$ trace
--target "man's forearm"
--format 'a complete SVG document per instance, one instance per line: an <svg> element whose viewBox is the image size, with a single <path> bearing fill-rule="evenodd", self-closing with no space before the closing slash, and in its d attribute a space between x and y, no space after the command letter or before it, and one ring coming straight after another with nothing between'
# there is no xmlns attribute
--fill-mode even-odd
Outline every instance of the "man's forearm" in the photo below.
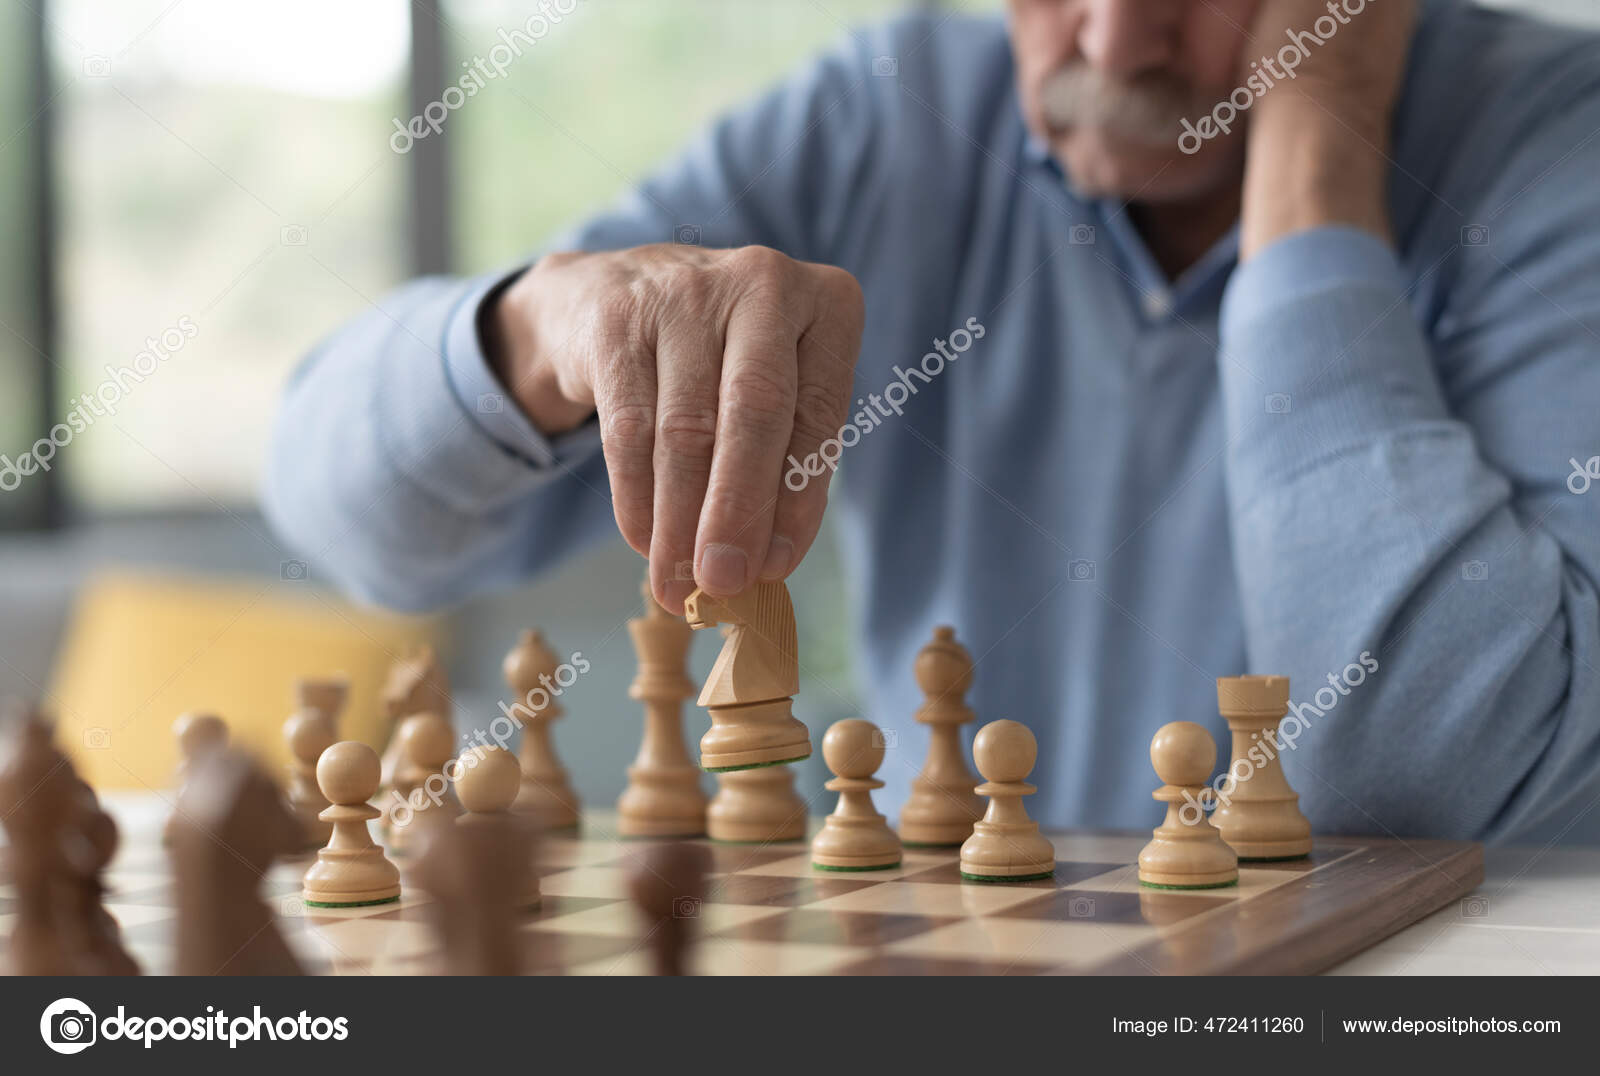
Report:
<svg viewBox="0 0 1600 1076"><path fill-rule="evenodd" d="M574 302L575 298L559 294L558 274L553 280L551 270L583 255L575 253L548 253L515 278L488 296L478 322L489 365L514 402L545 437L555 437L576 429L595 415L594 399L574 399L570 389L562 385L556 360L559 350L575 345L572 336L552 329L551 320L540 311Z"/></svg>
<svg viewBox="0 0 1600 1076"><path fill-rule="evenodd" d="M1323 43L1298 67L1294 76L1274 84L1250 113L1241 214L1240 258L1246 263L1278 239L1326 226L1347 225L1386 240L1389 236L1385 187L1390 167L1391 121L1416 17L1416 0L1384 0L1366 5L1359 16L1342 18L1333 36L1317 35ZM1257 13L1254 30L1257 42L1281 41L1284 34L1303 30L1326 16L1323 0L1266 0Z"/></svg>
<svg viewBox="0 0 1600 1076"><path fill-rule="evenodd" d="M1236 566L1252 667L1290 673L1310 727L1286 760L1310 813L1324 829L1494 836L1525 827L1582 786L1575 779L1596 738L1597 690L1592 591L1569 571L1558 543L1512 509L1513 484L1481 456L1473 430L1449 412L1429 348L1406 300L1403 274L1386 246L1352 229L1321 229L1281 238L1236 273L1225 302L1219 368L1226 426L1228 487ZM1315 707L1317 689L1368 650L1380 668L1329 708Z"/></svg>
<svg viewBox="0 0 1600 1076"><path fill-rule="evenodd" d="M587 458L598 464L598 444L572 463L525 458L540 447L496 439L500 426L514 431L505 412L512 405L498 389L482 358L477 333L478 304L491 282L432 279L409 284L334 334L304 361L287 388L273 435L263 503L276 529L318 571L366 599L399 608L420 609L451 601L478 587L515 578L610 524L603 467L587 475L569 471Z"/></svg>
<svg viewBox="0 0 1600 1076"><path fill-rule="evenodd" d="M1247 168L1241 215L1240 258L1246 262L1279 238L1329 225L1348 225L1388 241L1390 234L1386 197L1387 159L1380 148L1358 130L1345 128L1326 115L1302 124L1293 114L1268 114L1264 121L1280 130L1253 132L1273 152L1252 157Z"/></svg>

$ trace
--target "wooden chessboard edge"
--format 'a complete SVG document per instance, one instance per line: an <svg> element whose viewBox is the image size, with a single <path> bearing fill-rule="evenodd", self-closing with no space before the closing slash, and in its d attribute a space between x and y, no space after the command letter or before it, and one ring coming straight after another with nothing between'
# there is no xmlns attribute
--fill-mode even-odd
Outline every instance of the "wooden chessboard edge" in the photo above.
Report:
<svg viewBox="0 0 1600 1076"><path fill-rule="evenodd" d="M1375 839L1354 842L1347 853L1290 883L1191 920L1167 939L1152 941L1090 973L1121 975L1178 974L1317 975L1470 893L1482 883L1484 872L1483 844L1432 840ZM1228 936L1247 941L1253 935L1271 940L1200 965L1178 965L1169 954L1175 934L1202 930L1215 935L1219 924L1230 923L1236 928ZM1308 891L1325 906L1326 914L1307 927L1261 930L1261 917L1287 913L1303 919ZM1357 882L1354 887L1330 885L1334 880Z"/></svg>

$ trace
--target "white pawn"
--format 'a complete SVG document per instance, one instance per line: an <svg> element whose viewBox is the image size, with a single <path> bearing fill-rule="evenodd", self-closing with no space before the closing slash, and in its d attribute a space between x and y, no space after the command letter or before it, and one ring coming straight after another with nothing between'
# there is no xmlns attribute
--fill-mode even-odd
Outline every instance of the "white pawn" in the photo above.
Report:
<svg viewBox="0 0 1600 1076"><path fill-rule="evenodd" d="M825 735L822 746L825 763L835 775L824 787L840 793L835 811L826 818L823 827L811 842L812 862L817 869L835 871L861 871L887 869L901 864L901 841L872 803L871 792L884 784L872 776L884 759L884 739L878 727L862 719L848 719L834 723Z"/></svg>
<svg viewBox="0 0 1600 1076"><path fill-rule="evenodd" d="M1156 800L1168 803L1165 821L1153 832L1154 839L1141 851L1138 862L1140 884L1155 888L1188 889L1215 888L1238 883L1238 855L1224 841L1221 833L1206 816L1202 803L1217 756L1216 744L1208 730L1194 722L1173 722L1159 728L1150 747L1151 762L1163 785L1152 794Z"/></svg>
<svg viewBox="0 0 1600 1076"><path fill-rule="evenodd" d="M204 758L226 747L229 739L228 727L221 718L209 713L192 712L181 715L173 724L172 730L178 744L180 760L177 770L177 781L180 801L184 789ZM168 819L163 832L163 843L170 845L174 837L177 816L176 811Z"/></svg>
<svg viewBox="0 0 1600 1076"><path fill-rule="evenodd" d="M521 787L522 775L517 757L502 748L487 745L467 751L457 762L456 793L466 812L456 819L456 825L463 828L496 826L533 825L525 816L513 815L511 809ZM526 866L526 882L517 906L523 909L536 909L542 904L538 877L530 861Z"/></svg>
<svg viewBox="0 0 1600 1076"><path fill-rule="evenodd" d="M327 749L318 760L316 772L319 789L332 805L320 813L319 819L333 824L332 836L304 877L303 898L308 905L320 907L347 907L389 903L400 899L400 872L373 840L367 824L382 813L367 802L378 790L382 771L377 753L365 744L346 740Z"/></svg>
<svg viewBox="0 0 1600 1076"><path fill-rule="evenodd" d="M286 719L283 732L291 757L287 798L304 832L300 852L322 847L332 834L331 824L321 821L320 814L329 804L316 785L315 774L316 764L322 753L338 740L331 718L325 712L303 708Z"/></svg>
<svg viewBox="0 0 1600 1076"><path fill-rule="evenodd" d="M1029 818L1021 797L1036 792L1036 787L1024 781L1036 764L1037 742L1029 728L1009 719L988 723L978 732L973 745L974 762L984 780L974 791L990 800L985 816L974 824L973 834L961 845L960 872L963 879L986 882L1022 882L1050 877L1054 873L1055 855L1053 844L1039 832L1038 824Z"/></svg>
<svg viewBox="0 0 1600 1076"><path fill-rule="evenodd" d="M409 855L420 828L433 823L453 821L458 812L443 771L453 757L454 732L447 719L433 712L420 712L404 718L395 733L399 751L393 776L393 795L409 809L405 825L392 818L387 837L389 854L402 856Z"/></svg>

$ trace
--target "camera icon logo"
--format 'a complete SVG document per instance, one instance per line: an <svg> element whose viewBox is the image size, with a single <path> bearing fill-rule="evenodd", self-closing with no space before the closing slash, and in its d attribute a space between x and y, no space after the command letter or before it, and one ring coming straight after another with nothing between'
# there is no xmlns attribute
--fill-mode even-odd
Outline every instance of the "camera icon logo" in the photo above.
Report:
<svg viewBox="0 0 1600 1076"><path fill-rule="evenodd" d="M680 560L673 563L673 581L693 582L694 578L694 566L692 560Z"/></svg>
<svg viewBox="0 0 1600 1076"><path fill-rule="evenodd" d="M893 56L879 56L873 58L871 62L871 73L873 77L891 78L898 77L899 73L898 58Z"/></svg>
<svg viewBox="0 0 1600 1076"><path fill-rule="evenodd" d="M1481 560L1470 560L1462 563L1461 574L1463 581L1482 581L1487 579L1489 575L1489 567L1487 563Z"/></svg>
<svg viewBox="0 0 1600 1076"><path fill-rule="evenodd" d="M1291 410L1291 398L1289 394L1283 393L1273 393L1265 396L1265 412L1269 414L1288 414Z"/></svg>
<svg viewBox="0 0 1600 1076"><path fill-rule="evenodd" d="M681 245L699 245L701 241L701 226L685 224L676 226L674 230L674 242Z"/></svg>
<svg viewBox="0 0 1600 1076"><path fill-rule="evenodd" d="M504 396L494 393L486 393L478 396L477 409L481 414L497 414L504 412Z"/></svg>
<svg viewBox="0 0 1600 1076"><path fill-rule="evenodd" d="M672 907L674 919L691 919L698 918L700 914L701 900L695 897L687 896L674 897Z"/></svg>
<svg viewBox="0 0 1600 1076"><path fill-rule="evenodd" d="M110 746L111 735L110 730L102 727L90 727L83 730L83 742L86 749L93 750L103 750Z"/></svg>
<svg viewBox="0 0 1600 1076"><path fill-rule="evenodd" d="M280 562L280 576L283 581L304 581L308 574L308 565L303 561L295 559Z"/></svg>
<svg viewBox="0 0 1600 1076"><path fill-rule="evenodd" d="M898 731L893 729L874 729L872 736L873 746L889 750L895 749L898 744Z"/></svg>
<svg viewBox="0 0 1600 1076"><path fill-rule="evenodd" d="M56 1053L71 1055L80 1052L97 1041L97 1018L89 1007L77 999L61 998L46 1007L40 1019L40 1033L45 1044Z"/></svg>
<svg viewBox="0 0 1600 1076"><path fill-rule="evenodd" d="M1096 230L1094 226L1086 224L1076 224L1069 229L1068 242L1072 245L1094 245L1096 241Z"/></svg>
<svg viewBox="0 0 1600 1076"><path fill-rule="evenodd" d="M1461 918L1487 918L1490 910L1490 902L1488 897L1480 895L1474 895L1461 899Z"/></svg>
<svg viewBox="0 0 1600 1076"><path fill-rule="evenodd" d="M1487 244L1489 237L1489 231L1487 225L1475 224L1469 224L1460 229L1460 245L1465 246L1482 246Z"/></svg>
<svg viewBox="0 0 1600 1076"><path fill-rule="evenodd" d="M1095 917L1096 904L1092 897L1078 896L1070 899L1068 905L1068 912L1069 918L1082 919L1091 919Z"/></svg>
<svg viewBox="0 0 1600 1076"><path fill-rule="evenodd" d="M300 225L288 225L280 228L280 241L283 246L302 246L306 244L308 236L307 229Z"/></svg>
<svg viewBox="0 0 1600 1076"><path fill-rule="evenodd" d="M82 67L84 78L108 78L111 74L111 61L107 57L95 55L84 58Z"/></svg>
<svg viewBox="0 0 1600 1076"><path fill-rule="evenodd" d="M1094 561L1086 559L1074 559L1068 562L1068 575L1070 581L1094 581L1096 577L1096 565Z"/></svg>

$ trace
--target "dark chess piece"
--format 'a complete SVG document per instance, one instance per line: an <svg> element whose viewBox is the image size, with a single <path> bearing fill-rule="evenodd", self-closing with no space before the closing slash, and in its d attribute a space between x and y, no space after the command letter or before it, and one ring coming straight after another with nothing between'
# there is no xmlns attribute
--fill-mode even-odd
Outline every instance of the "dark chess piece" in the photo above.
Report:
<svg viewBox="0 0 1600 1076"><path fill-rule="evenodd" d="M301 820L291 811L277 786L262 767L244 753L226 749L199 761L183 794L171 828L171 854L179 909L176 970L180 975L303 975L259 889L274 860L300 852L305 833Z"/></svg>
<svg viewBox="0 0 1600 1076"><path fill-rule="evenodd" d="M710 855L703 846L685 843L673 843L648 846L633 860L628 873L629 892L642 918L646 937L654 957L654 974L666 976L686 975L689 964L688 957L705 894Z"/></svg>

